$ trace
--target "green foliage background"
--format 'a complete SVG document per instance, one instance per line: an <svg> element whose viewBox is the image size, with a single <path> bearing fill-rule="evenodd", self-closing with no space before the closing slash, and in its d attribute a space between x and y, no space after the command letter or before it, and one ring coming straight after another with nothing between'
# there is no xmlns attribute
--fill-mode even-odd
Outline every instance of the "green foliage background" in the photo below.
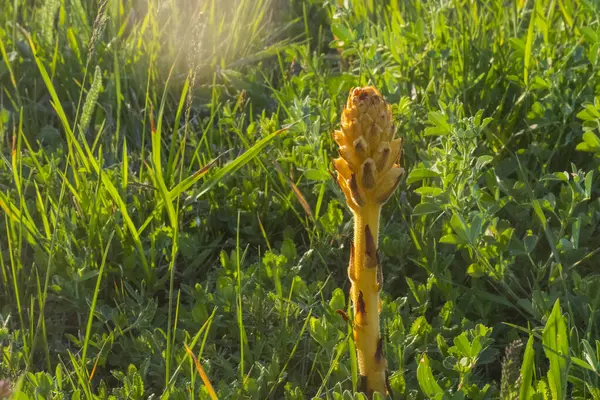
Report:
<svg viewBox="0 0 600 400"><path fill-rule="evenodd" d="M380 248L385 277L382 318L392 398L424 399L600 399L599 163L600 145L599 4L589 0L444 0L440 1L194 0L139 1L107 0L0 0L0 399L211 398L185 345L194 353L220 398L248 399L361 398L350 325L337 310L349 310L346 270L352 218L329 172L336 149L331 138L350 88L374 84L392 104L398 133L405 141L402 165L407 172L399 190L384 208Z"/></svg>

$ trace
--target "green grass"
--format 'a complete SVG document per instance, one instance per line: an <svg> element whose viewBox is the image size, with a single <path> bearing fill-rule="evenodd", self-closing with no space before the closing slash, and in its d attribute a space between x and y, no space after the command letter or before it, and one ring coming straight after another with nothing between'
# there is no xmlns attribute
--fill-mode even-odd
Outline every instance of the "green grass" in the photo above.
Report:
<svg viewBox="0 0 600 400"><path fill-rule="evenodd" d="M591 0L379 1L258 0L127 2L120 0L2 0L0 10L0 398L150 398L212 398L196 362L206 374L219 399L360 398L352 332L338 310L349 310L347 267L352 221L342 195L329 174L336 147L331 137L351 87L374 84L391 103L399 135L405 139L403 162L406 174L397 193L384 207L380 248L385 280L381 317L393 399L600 399L599 159L600 155L600 7Z"/></svg>

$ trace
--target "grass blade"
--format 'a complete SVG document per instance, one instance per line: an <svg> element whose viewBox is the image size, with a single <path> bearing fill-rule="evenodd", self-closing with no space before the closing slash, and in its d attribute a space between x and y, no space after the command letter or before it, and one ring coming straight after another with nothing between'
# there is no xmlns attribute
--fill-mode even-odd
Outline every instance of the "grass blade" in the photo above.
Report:
<svg viewBox="0 0 600 400"><path fill-rule="evenodd" d="M527 343L523 360L521 368L521 375L522 379L519 398L525 400L529 399L533 394L533 390L531 384L532 376L533 378L535 352L533 348L534 338L533 336L530 336Z"/></svg>
<svg viewBox="0 0 600 400"><path fill-rule="evenodd" d="M113 231L110 236L106 245L103 256L102 262L100 268L98 272L98 276L90 307L83 346L81 359L85 369L87 350L88 346L92 328L92 324L96 307L99 291L100 293L100 285L104 271L108 254L109 249L113 239L115 231Z"/></svg>
<svg viewBox="0 0 600 400"><path fill-rule="evenodd" d="M201 365L199 361L189 347L185 344L184 344L186 352L192 357L197 371L201 378L209 393L211 400L218 400L216 393L206 373Z"/></svg>
<svg viewBox="0 0 600 400"><path fill-rule="evenodd" d="M525 46L524 63L524 82L527 87L528 85L528 81L530 68L532 57L532 49L534 37L535 17L535 6L531 12L528 30L526 40Z"/></svg>
<svg viewBox="0 0 600 400"><path fill-rule="evenodd" d="M285 127L270 134L259 141L241 155L221 169L202 186L196 196L196 199L200 198L204 195L215 185L246 164L259 154L269 142L281 133L287 130L296 123Z"/></svg>

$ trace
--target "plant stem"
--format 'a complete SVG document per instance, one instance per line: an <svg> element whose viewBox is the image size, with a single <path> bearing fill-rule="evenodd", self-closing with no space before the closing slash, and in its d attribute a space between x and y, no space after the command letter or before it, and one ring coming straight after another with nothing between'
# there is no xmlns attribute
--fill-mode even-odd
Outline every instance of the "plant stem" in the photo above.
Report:
<svg viewBox="0 0 600 400"><path fill-rule="evenodd" d="M379 294L382 283L382 276L377 254L379 222L381 206L373 201L362 206L355 214L355 239L349 274L352 285L351 294L354 306L354 338L356 343L359 368L363 389L370 397L374 391L386 394L386 380L385 376L386 362L384 358L380 333L379 314L380 303Z"/></svg>

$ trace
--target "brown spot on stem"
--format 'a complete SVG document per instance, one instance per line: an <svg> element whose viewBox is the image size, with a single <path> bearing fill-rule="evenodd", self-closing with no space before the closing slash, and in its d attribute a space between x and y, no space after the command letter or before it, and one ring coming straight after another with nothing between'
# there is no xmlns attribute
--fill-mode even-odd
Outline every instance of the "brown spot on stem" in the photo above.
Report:
<svg viewBox="0 0 600 400"><path fill-rule="evenodd" d="M380 363L383 359L383 338L380 337L377 344L377 347L375 355L375 359L377 363Z"/></svg>
<svg viewBox="0 0 600 400"><path fill-rule="evenodd" d="M350 243L350 258L348 270L349 279L351 280L352 284L353 284L357 281L354 260L354 244L351 240Z"/></svg>
<svg viewBox="0 0 600 400"><path fill-rule="evenodd" d="M359 314L366 314L366 306L364 300L362 291L359 291L358 300L358 305L357 303L358 309L359 310L357 310Z"/></svg>
<svg viewBox="0 0 600 400"><path fill-rule="evenodd" d="M349 187L351 192L352 198L353 201L360 207L364 206L364 201L360 195L357 182L356 175L353 173L350 178L349 183Z"/></svg>
<svg viewBox="0 0 600 400"><path fill-rule="evenodd" d="M367 268L373 268L377 267L378 263L378 259L377 250L375 243L374 238L371 232L369 225L365 225L365 244L366 248L365 250L366 254L366 258L365 263Z"/></svg>

